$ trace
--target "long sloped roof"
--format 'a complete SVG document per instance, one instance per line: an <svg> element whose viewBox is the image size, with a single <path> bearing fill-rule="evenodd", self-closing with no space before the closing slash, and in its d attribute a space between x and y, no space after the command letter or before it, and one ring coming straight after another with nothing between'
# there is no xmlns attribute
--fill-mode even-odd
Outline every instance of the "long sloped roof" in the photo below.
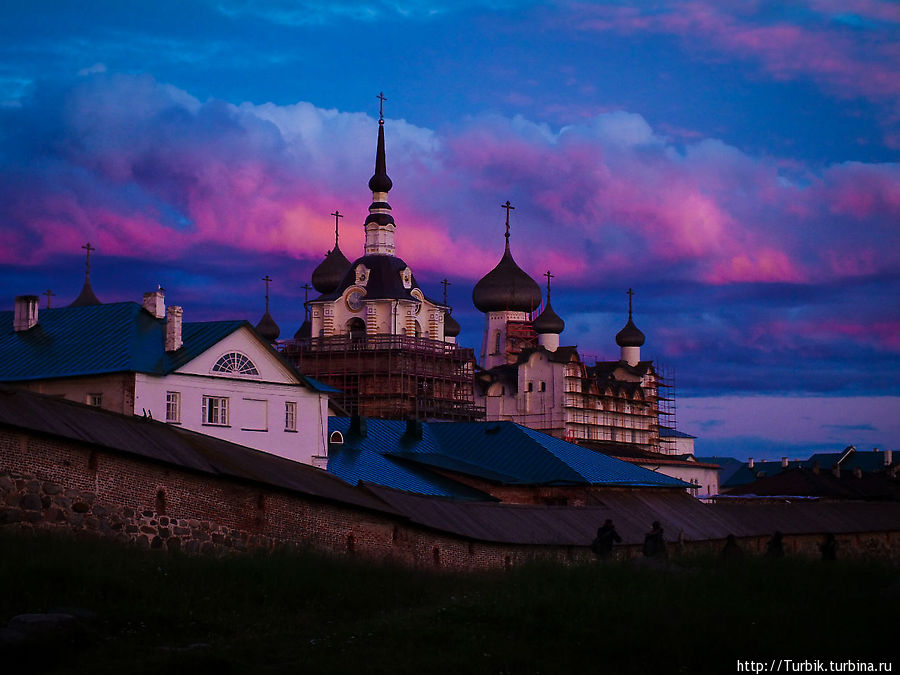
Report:
<svg viewBox="0 0 900 675"><path fill-rule="evenodd" d="M261 483L315 497L382 511L393 512L381 502L325 471L267 453L149 419L119 414L67 400L33 393L7 386L0 386L0 425L66 439L203 473Z"/></svg>
<svg viewBox="0 0 900 675"><path fill-rule="evenodd" d="M738 537L768 536L778 530L786 534L810 534L896 531L900 526L900 503L797 503L781 505L743 504L705 504L682 492L666 491L611 491L602 495L603 505L573 508L569 507L465 502L425 497L374 485L364 485L368 490L416 524L476 540L500 543L585 546L592 540L598 526L607 518L612 519L625 545L639 545L655 520L661 522L667 542L676 542L682 533L687 541L721 540L732 534Z"/></svg>
<svg viewBox="0 0 900 675"><path fill-rule="evenodd" d="M329 432L340 431L345 439L343 446L330 454L328 470L352 483L362 481L417 493L470 499L478 497L465 488L460 492L455 481L448 485L448 479L431 469L450 471L496 483L510 485L594 485L680 488L689 486L677 479L624 462L510 422L446 422L421 424L421 434L407 434L407 422L395 420L366 420L367 432L364 436L350 432L350 419L331 417L329 421Z"/></svg>

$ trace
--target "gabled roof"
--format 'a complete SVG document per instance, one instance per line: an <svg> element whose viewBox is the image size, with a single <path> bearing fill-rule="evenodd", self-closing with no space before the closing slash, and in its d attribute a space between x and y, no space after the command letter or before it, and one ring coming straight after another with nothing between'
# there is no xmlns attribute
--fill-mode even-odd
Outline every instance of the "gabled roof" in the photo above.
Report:
<svg viewBox="0 0 900 675"><path fill-rule="evenodd" d="M37 325L28 330L16 332L13 328L14 312L0 312L0 381L12 382L127 372L164 375L174 372L240 328L247 327L259 342L310 388L325 393L336 390L305 377L279 356L264 339L260 338L247 321L241 320L184 323L182 327L183 347L171 352L165 351L165 319L157 319L135 301L40 310Z"/></svg>
<svg viewBox="0 0 900 675"><path fill-rule="evenodd" d="M459 484L431 470L448 471L503 485L591 485L683 488L689 485L679 480L624 462L511 422L455 422L421 423L421 435L407 434L407 422L395 420L367 420L366 436L350 433L350 418L329 418L329 432L340 431L345 437L344 445L329 454L328 470L350 482L363 481L416 493L470 499L485 499L482 493L473 494L471 488L459 489Z"/></svg>

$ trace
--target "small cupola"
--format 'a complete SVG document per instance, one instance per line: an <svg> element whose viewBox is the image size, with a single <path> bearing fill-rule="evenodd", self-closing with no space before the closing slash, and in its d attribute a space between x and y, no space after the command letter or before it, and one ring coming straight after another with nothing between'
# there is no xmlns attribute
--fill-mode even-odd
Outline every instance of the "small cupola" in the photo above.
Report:
<svg viewBox="0 0 900 675"><path fill-rule="evenodd" d="M565 327L565 323L555 312L552 307L550 297L550 281L553 276L549 270L544 274L547 278L547 302L542 313L533 321L533 327L538 336L538 343L550 351L555 351L559 345L559 336L563 331Z"/></svg>
<svg viewBox="0 0 900 675"><path fill-rule="evenodd" d="M102 304L95 294L91 286L90 279L90 256L91 252L97 250L88 243L81 247L86 251L86 266L85 281L82 289L79 295L70 305L70 307L76 307Z"/></svg>
<svg viewBox="0 0 900 675"><path fill-rule="evenodd" d="M636 326L633 321L632 314L632 302L633 290L629 288L628 292L629 298L629 311L628 320L625 326L619 332L616 336L616 342L621 348L621 360L626 362L630 365L635 366L640 360L640 347L645 343L645 336Z"/></svg>
<svg viewBox="0 0 900 675"><path fill-rule="evenodd" d="M266 283L265 308L265 313L255 327L259 334L270 343L275 343L280 334L280 329L272 317L269 311L269 283L273 280L267 275L262 280Z"/></svg>
<svg viewBox="0 0 900 675"><path fill-rule="evenodd" d="M314 270L312 276L312 285L320 294L329 294L336 290L344 276L350 268L351 264L339 247L339 219L344 216L337 211L330 214L335 217L335 241L334 248L326 253L325 258Z"/></svg>

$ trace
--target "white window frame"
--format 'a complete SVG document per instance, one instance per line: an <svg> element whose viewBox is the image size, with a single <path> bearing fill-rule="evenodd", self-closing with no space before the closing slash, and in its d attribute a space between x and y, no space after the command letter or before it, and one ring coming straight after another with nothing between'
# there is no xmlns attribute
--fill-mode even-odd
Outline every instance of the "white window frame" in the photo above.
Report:
<svg viewBox="0 0 900 675"><path fill-rule="evenodd" d="M202 406L202 424L205 426L221 426L225 427L229 426L229 398L227 397L204 395Z"/></svg>
<svg viewBox="0 0 900 675"><path fill-rule="evenodd" d="M181 393L176 391L166 391L166 422L170 423L179 424L181 423Z"/></svg>
<svg viewBox="0 0 900 675"><path fill-rule="evenodd" d="M296 401L285 401L285 431L296 432L297 430L297 418L298 406Z"/></svg>
<svg viewBox="0 0 900 675"><path fill-rule="evenodd" d="M92 406L97 407L102 407L102 397L103 397L102 393L87 393L85 396L85 403Z"/></svg>

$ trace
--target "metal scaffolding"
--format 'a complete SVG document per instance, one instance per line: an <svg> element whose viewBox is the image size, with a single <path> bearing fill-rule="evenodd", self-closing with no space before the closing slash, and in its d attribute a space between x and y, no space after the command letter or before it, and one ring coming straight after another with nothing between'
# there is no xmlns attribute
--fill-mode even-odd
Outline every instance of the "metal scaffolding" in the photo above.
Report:
<svg viewBox="0 0 900 675"><path fill-rule="evenodd" d="M469 421L484 419L484 408L476 405L473 397L474 350L445 342L426 338L385 334L353 336L346 335L292 340L278 344L281 353L303 373L339 390L332 398L350 414L376 418Z"/></svg>

